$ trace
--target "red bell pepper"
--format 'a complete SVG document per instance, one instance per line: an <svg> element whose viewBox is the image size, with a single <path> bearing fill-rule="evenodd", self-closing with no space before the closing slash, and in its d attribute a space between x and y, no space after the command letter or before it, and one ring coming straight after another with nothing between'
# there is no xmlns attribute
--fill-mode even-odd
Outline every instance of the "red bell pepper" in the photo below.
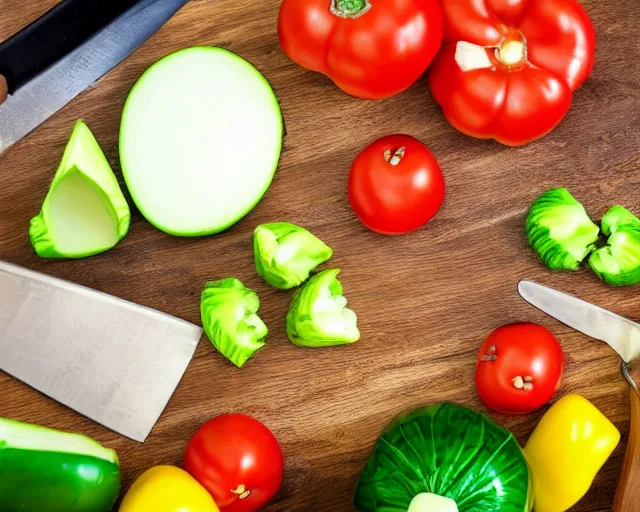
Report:
<svg viewBox="0 0 640 512"><path fill-rule="evenodd" d="M440 104L447 119L455 128L468 135L482 139L492 138L506 145L519 146L545 135L558 125L570 108L573 93L587 78L593 68L595 43L595 30L588 16L576 0L458 0L443 2L445 29L443 47L430 68L429 83L435 100Z"/></svg>
<svg viewBox="0 0 640 512"><path fill-rule="evenodd" d="M282 0L279 18L279 39L284 52L294 61L304 67L328 75L345 93L365 99L378 99L399 93L411 86L424 72L435 56L441 44L443 31L443 20L442 9L438 0Z"/></svg>

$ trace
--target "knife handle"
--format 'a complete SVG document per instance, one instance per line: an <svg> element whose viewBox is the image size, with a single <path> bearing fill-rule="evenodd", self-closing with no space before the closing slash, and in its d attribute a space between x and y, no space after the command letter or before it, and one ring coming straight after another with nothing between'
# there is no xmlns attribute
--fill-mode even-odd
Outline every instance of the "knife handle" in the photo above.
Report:
<svg viewBox="0 0 640 512"><path fill-rule="evenodd" d="M72 51L135 4L138 0L62 0L42 16L0 44L0 75L4 76L5 88L0 83L0 104L4 101L3 89L10 94Z"/></svg>
<svg viewBox="0 0 640 512"><path fill-rule="evenodd" d="M617 490L614 503L614 512L640 512L640 396L636 390L632 388L630 390L630 425L629 438L620 479Z"/></svg>

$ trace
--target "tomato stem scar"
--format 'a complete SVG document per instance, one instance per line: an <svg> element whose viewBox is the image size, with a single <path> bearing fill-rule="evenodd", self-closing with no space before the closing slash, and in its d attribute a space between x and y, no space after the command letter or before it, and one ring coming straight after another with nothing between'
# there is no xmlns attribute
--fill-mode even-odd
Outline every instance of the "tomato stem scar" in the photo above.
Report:
<svg viewBox="0 0 640 512"><path fill-rule="evenodd" d="M246 488L244 484L240 484L236 489L230 491L233 493L239 495L239 499L242 500L248 497L251 493L251 491L246 489Z"/></svg>

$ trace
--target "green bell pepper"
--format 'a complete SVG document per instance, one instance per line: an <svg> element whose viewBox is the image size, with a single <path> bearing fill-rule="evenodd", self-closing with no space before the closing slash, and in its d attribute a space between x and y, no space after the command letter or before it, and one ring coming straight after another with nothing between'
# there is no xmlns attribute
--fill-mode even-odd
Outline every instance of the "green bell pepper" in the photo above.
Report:
<svg viewBox="0 0 640 512"><path fill-rule="evenodd" d="M8 512L111 512L120 490L120 470L116 452L102 446L94 440L82 435L57 431L0 417L0 511Z"/></svg>

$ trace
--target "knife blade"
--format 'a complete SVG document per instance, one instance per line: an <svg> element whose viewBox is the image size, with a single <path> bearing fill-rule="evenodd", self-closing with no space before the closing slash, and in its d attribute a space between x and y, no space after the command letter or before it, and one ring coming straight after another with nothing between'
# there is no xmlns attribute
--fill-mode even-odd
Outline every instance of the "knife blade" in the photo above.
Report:
<svg viewBox="0 0 640 512"><path fill-rule="evenodd" d="M202 334L202 328L186 321L79 285L0 261L0 369L59 402L114 431L139 442L144 441L157 421L189 365Z"/></svg>
<svg viewBox="0 0 640 512"><path fill-rule="evenodd" d="M81 45L23 86L8 98L0 107L0 153L28 134L127 57L168 21L188 0L141 0Z"/></svg>
<svg viewBox="0 0 640 512"><path fill-rule="evenodd" d="M518 291L522 298L535 307L564 324L597 340L605 342L618 353L627 364L640 356L640 325L630 320L571 295L528 280L523 280L518 285Z"/></svg>
<svg viewBox="0 0 640 512"><path fill-rule="evenodd" d="M135 4L137 0L62 0L42 16L0 44L0 75L3 75L7 85L7 93L12 94L23 85L83 43L97 32ZM0 90L0 105L6 98Z"/></svg>

